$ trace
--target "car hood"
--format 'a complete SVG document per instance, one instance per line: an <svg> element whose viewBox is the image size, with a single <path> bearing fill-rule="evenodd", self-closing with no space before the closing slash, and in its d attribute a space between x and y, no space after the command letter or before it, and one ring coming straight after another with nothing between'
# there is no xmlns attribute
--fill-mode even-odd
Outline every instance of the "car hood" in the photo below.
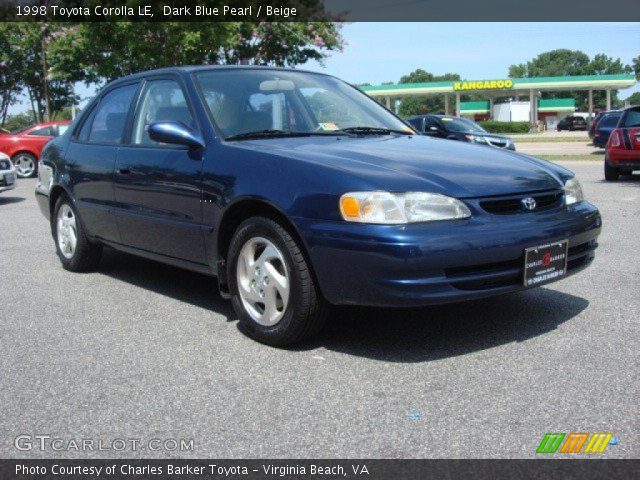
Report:
<svg viewBox="0 0 640 480"><path fill-rule="evenodd" d="M337 169L365 181L373 188L395 191L427 191L446 194L462 198L503 195L561 188L571 172L544 161L498 148L430 138L422 136L391 136L327 137L277 138L232 142L228 144Z"/></svg>

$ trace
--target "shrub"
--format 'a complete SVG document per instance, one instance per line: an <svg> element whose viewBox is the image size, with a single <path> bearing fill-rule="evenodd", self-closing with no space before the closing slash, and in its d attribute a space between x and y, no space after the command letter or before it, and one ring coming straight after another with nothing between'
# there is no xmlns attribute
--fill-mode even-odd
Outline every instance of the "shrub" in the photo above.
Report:
<svg viewBox="0 0 640 480"><path fill-rule="evenodd" d="M491 133L528 133L530 130L530 126L529 122L510 122L488 121L479 121L478 124L486 130Z"/></svg>

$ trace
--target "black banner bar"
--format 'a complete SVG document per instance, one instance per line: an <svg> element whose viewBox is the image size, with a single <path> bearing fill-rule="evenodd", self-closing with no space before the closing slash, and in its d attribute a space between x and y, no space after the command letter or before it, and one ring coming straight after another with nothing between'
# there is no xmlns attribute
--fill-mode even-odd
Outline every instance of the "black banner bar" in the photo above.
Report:
<svg viewBox="0 0 640 480"><path fill-rule="evenodd" d="M547 22L567 21L571 22L640 21L640 10L636 0L608 0L605 6L600 0L537 0L529 2L510 0L457 0L450 2L431 0L179 0L152 1L146 0L0 0L0 21L102 22L117 21L152 22L182 21L189 22L270 21L292 22L299 21L396 22L439 21L470 22L486 21Z"/></svg>
<svg viewBox="0 0 640 480"><path fill-rule="evenodd" d="M0 476L1 480L18 479L89 479L140 480L172 478L209 480L218 479L270 480L283 479L353 479L370 480L465 479L492 480L505 478L546 480L583 479L635 479L640 469L640 460L598 459L572 459L494 460L329 460L230 460L187 460L183 459L167 460L114 459L76 460L0 460Z"/></svg>

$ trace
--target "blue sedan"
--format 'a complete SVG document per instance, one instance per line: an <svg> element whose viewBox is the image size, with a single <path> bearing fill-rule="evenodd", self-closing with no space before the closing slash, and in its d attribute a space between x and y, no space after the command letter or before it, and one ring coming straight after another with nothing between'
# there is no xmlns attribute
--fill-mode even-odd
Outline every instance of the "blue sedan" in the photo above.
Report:
<svg viewBox="0 0 640 480"><path fill-rule="evenodd" d="M567 277L591 264L601 227L599 210L585 200L581 185L571 172L559 166L513 152L425 137L354 87L328 75L286 69L226 66L170 68L131 75L108 84L65 134L49 143L42 154L36 196L49 223L62 266L72 272L96 269L104 246L215 276L222 295L230 299L246 332L259 341L276 346L290 345L314 335L321 328L329 305L417 306L462 301L531 288Z"/></svg>

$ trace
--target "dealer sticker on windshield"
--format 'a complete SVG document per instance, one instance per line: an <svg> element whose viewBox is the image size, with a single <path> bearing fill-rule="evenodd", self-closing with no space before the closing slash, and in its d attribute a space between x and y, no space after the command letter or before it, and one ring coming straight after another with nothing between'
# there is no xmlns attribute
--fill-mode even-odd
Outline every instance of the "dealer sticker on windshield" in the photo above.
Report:
<svg viewBox="0 0 640 480"><path fill-rule="evenodd" d="M524 286L534 286L560 279L566 275L567 267L568 240L563 240L557 242L525 249Z"/></svg>

